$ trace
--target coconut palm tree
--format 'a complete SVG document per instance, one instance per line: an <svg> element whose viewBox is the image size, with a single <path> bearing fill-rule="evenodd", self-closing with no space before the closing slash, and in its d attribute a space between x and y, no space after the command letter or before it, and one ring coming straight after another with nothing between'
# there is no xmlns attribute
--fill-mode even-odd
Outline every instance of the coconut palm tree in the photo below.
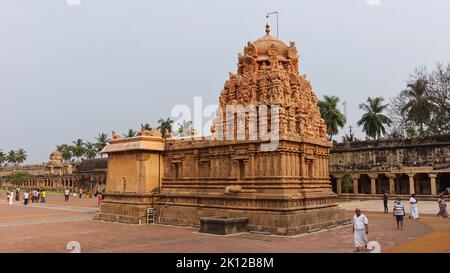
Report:
<svg viewBox="0 0 450 273"><path fill-rule="evenodd" d="M21 148L20 148L15 152L16 154L16 163L19 164L20 164L26 161L27 157L27 154L25 150Z"/></svg>
<svg viewBox="0 0 450 273"><path fill-rule="evenodd" d="M382 104L384 100L382 97L373 97L375 98L368 97L367 104L363 103L359 105L359 108L365 112L362 117L357 123L358 126L363 126L363 130L366 134L368 136L374 139L377 139L386 133L385 125L389 127L393 121L382 113L388 106L388 104Z"/></svg>
<svg viewBox="0 0 450 273"><path fill-rule="evenodd" d="M192 127L192 121L183 120L181 123L178 123L179 129L178 127L178 132L180 136L185 137L183 136L188 136L190 134Z"/></svg>
<svg viewBox="0 0 450 273"><path fill-rule="evenodd" d="M149 123L145 123L141 124L141 130L145 130L150 131L152 130L152 128Z"/></svg>
<svg viewBox="0 0 450 273"><path fill-rule="evenodd" d="M95 144L88 141L89 142L85 143L84 154L87 159L92 159L96 157L97 153L97 148Z"/></svg>
<svg viewBox="0 0 450 273"><path fill-rule="evenodd" d="M324 100L320 100L318 103L321 115L325 122L327 127L327 133L330 141L334 135L338 134L340 128L344 126L346 122L346 118L340 111L337 106L339 101L339 98L335 96L328 96L324 95Z"/></svg>
<svg viewBox="0 0 450 273"><path fill-rule="evenodd" d="M16 152L14 150L10 150L12 151L9 151L7 155L7 159L8 163L12 164L13 165L17 163L16 156Z"/></svg>
<svg viewBox="0 0 450 273"><path fill-rule="evenodd" d="M4 166L3 165L7 160L7 156L1 149L0 152L0 167Z"/></svg>
<svg viewBox="0 0 450 273"><path fill-rule="evenodd" d="M431 115L431 111L433 106L431 102L427 99L426 95L427 89L427 84L428 84L426 79L418 79L413 82L407 84L407 89L403 90L400 95L406 97L406 104L400 109L400 113L404 116L406 116L406 119L411 121L418 125L420 129L420 135L423 136L424 134L424 124L430 119Z"/></svg>
<svg viewBox="0 0 450 273"><path fill-rule="evenodd" d="M158 121L159 126L157 127L161 132L162 136L165 138L169 136L172 132L172 125L174 121L169 118L166 119L160 118Z"/></svg>
<svg viewBox="0 0 450 273"><path fill-rule="evenodd" d="M74 141L73 140L72 152L73 156L77 158L79 160L82 158L85 153L85 149L83 140L82 139L78 139Z"/></svg>
<svg viewBox="0 0 450 273"><path fill-rule="evenodd" d="M123 136L129 138L134 137L138 134L137 133L135 130L131 129L130 128L126 134L123 134Z"/></svg>
<svg viewBox="0 0 450 273"><path fill-rule="evenodd" d="M97 142L96 142L95 146L98 152L102 151L107 145L109 143L110 139L108 139L108 135L102 132L103 133L100 133L96 139ZM101 154L101 158L103 155L104 154Z"/></svg>
<svg viewBox="0 0 450 273"><path fill-rule="evenodd" d="M61 144L63 145L58 145L57 148L58 151L61 152L63 160L67 162L71 162L73 156L72 151L73 147L69 145L65 144Z"/></svg>

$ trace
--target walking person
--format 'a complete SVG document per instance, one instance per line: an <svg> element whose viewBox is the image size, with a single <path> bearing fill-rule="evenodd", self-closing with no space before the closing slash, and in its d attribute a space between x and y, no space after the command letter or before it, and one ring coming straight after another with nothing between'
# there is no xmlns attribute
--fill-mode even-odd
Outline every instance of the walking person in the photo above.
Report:
<svg viewBox="0 0 450 273"><path fill-rule="evenodd" d="M410 198L410 218L413 219L419 219L419 212L417 204L418 202L415 197L415 194L412 194Z"/></svg>
<svg viewBox="0 0 450 273"><path fill-rule="evenodd" d="M40 202L40 194L41 194L39 190L40 189L36 189L35 200L36 198L35 202L38 203Z"/></svg>
<svg viewBox="0 0 450 273"><path fill-rule="evenodd" d="M16 201L20 201L20 188L17 188L16 191L15 199Z"/></svg>
<svg viewBox="0 0 450 273"><path fill-rule="evenodd" d="M11 205L13 204L13 192L8 190L7 192L7 196L8 204Z"/></svg>
<svg viewBox="0 0 450 273"><path fill-rule="evenodd" d="M65 202L69 201L69 198L70 192L69 188L66 188L64 192Z"/></svg>
<svg viewBox="0 0 450 273"><path fill-rule="evenodd" d="M403 230L403 223L404 215L406 214L405 212L403 203L402 203L400 198L397 198L393 210L393 217L397 218L396 219L397 225L397 229Z"/></svg>
<svg viewBox="0 0 450 273"><path fill-rule="evenodd" d="M353 218L353 228L354 240L354 244L356 248L355 252L360 252L363 246L365 251L367 248L367 236L365 236L369 233L368 226L368 218L364 215L361 212L359 208L355 209L355 214Z"/></svg>
<svg viewBox="0 0 450 273"><path fill-rule="evenodd" d="M43 191L42 189L40 194L41 196L41 203L46 203L46 192L44 188Z"/></svg>
<svg viewBox="0 0 450 273"><path fill-rule="evenodd" d="M26 191L24 191L23 197L24 201L24 205L28 205L29 197L29 193Z"/></svg>
<svg viewBox="0 0 450 273"><path fill-rule="evenodd" d="M34 202L34 190L31 190L29 193L29 201L30 199L33 204Z"/></svg>
<svg viewBox="0 0 450 273"><path fill-rule="evenodd" d="M439 210L438 214L436 215L439 217L448 218L448 213L447 206L445 202L445 199L443 194L441 194L438 200Z"/></svg>
<svg viewBox="0 0 450 273"><path fill-rule="evenodd" d="M383 193L383 199L384 209L384 213L388 213L388 195L384 190Z"/></svg>
<svg viewBox="0 0 450 273"><path fill-rule="evenodd" d="M97 197L98 207L100 207L101 206L103 197L101 192L99 192L98 194L97 192L97 196L96 199Z"/></svg>

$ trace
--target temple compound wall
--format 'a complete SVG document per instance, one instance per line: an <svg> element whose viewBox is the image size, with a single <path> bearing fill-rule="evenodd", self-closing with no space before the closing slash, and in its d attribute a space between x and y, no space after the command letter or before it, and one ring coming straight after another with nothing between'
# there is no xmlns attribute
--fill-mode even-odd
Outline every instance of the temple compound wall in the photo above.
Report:
<svg viewBox="0 0 450 273"><path fill-rule="evenodd" d="M12 166L0 168L0 188L9 189L15 188L18 186L7 182L4 177L8 174L16 171L25 172L30 175L30 179L20 186L20 188L29 189L37 188L55 191L62 191L68 187L73 192L77 192L81 189L86 193L94 193L97 191L104 191L106 184L106 179L108 158L100 158L88 160L84 160L78 163L69 164L63 162L62 157L60 152L56 151L50 154L48 163L24 166Z"/></svg>
<svg viewBox="0 0 450 273"><path fill-rule="evenodd" d="M146 209L150 207L157 209L157 223L168 224L198 226L201 218L209 217L222 218L248 218L248 229L286 235L290 235L337 225L347 221L344 211L337 208L336 194L332 192L328 171L329 151L332 146L326 137L326 126L320 115L316 97L306 76L298 75L298 54L294 43L287 44L270 35L268 26L265 36L254 42L248 42L243 53L238 55L238 67L237 74L230 73L219 98L219 106L216 118L212 124L212 133L209 137L179 139L171 138L163 139L157 131L140 131L136 138L122 138L116 134L103 152L108 154L109 161L106 194L98 219L131 223L141 223L145 221ZM251 109L244 113L229 112L229 106ZM120 188L126 182L127 187Z"/></svg>
<svg viewBox="0 0 450 273"><path fill-rule="evenodd" d="M450 136L436 136L417 139L406 139L350 142L335 144L332 150L329 169L334 191L338 194L365 195L374 195L384 193L397 194L436 195L440 193L448 193L450 186ZM344 176L351 177L352 185L342 185Z"/></svg>

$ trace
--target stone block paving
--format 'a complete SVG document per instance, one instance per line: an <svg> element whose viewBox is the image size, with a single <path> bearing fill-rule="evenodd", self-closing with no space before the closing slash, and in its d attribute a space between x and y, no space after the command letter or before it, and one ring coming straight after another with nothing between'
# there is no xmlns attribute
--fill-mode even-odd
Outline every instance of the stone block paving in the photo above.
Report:
<svg viewBox="0 0 450 273"><path fill-rule="evenodd" d="M80 243L82 252L196 252L200 253L221 252L239 253L252 252L352 252L354 248L351 226L341 227L326 231L291 237L245 233L225 237L213 235L200 234L196 228L177 227L153 224L149 225L130 225L89 220L96 212L67 210L62 206L58 209L42 207L28 207L21 205L9 206L3 203L0 206L0 232L9 236L0 236L0 252L70 252L66 247L68 242L75 241ZM404 231L397 231L392 217L377 213L366 213L370 221L370 229L369 240L375 240L380 242L382 251L400 245L405 242L415 240L432 232L430 226L415 220L406 220ZM352 217L352 212L348 211L348 216Z"/></svg>
<svg viewBox="0 0 450 273"><path fill-rule="evenodd" d="M340 202L339 207L348 210L354 210L359 207L362 211L379 212L383 212L384 208L383 201L381 200L366 200L364 201L357 201L341 203ZM419 210L419 214L428 214L435 215L438 213L439 209L437 201L420 201L419 199L418 206ZM405 211L409 216L410 205L407 200L402 200L405 207ZM389 200L388 203L389 212L391 213L394 205L394 200Z"/></svg>

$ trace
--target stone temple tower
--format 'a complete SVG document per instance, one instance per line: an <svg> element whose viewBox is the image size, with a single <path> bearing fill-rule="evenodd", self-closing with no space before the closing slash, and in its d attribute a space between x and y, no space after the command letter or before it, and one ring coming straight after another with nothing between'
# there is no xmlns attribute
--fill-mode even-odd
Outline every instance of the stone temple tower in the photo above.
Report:
<svg viewBox="0 0 450 273"><path fill-rule="evenodd" d="M308 232L313 229L330 227L347 221L344 211L336 207L336 194L332 193L328 170L329 151L332 146L326 137L326 126L320 115L315 94L305 76L299 76L299 59L295 43L288 44L270 35L270 28L266 25L266 35L253 42L248 42L242 53L238 55L237 74L231 73L220 94L217 118L213 124L211 137L163 140L160 135L141 132L138 137L123 139L116 137L103 151L109 154L107 190L98 218L103 220L136 223L145 222L147 208L152 207L156 209L158 223L197 226L203 218L248 218L247 229L286 235Z"/></svg>

